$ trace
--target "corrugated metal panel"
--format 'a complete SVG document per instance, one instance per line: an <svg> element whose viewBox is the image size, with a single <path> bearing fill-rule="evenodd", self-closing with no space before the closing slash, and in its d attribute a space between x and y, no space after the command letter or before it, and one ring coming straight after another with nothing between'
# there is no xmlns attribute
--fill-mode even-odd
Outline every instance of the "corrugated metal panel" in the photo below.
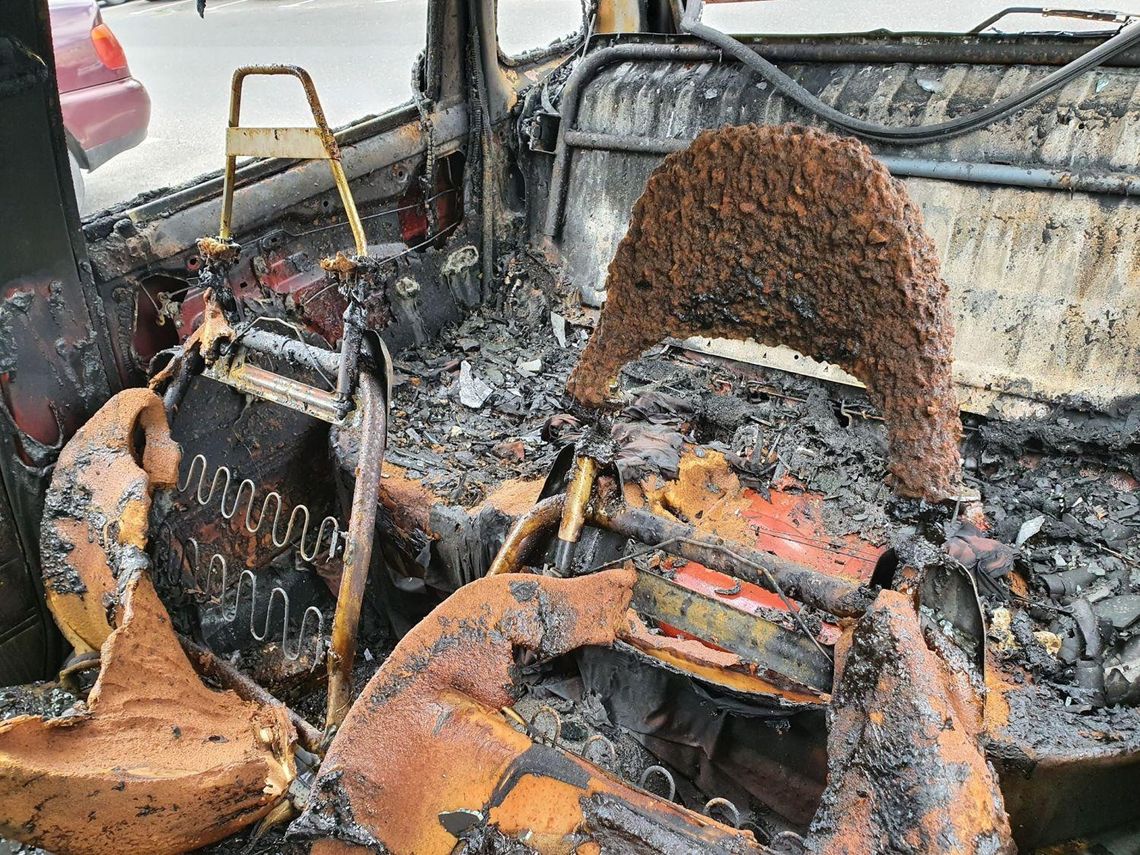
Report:
<svg viewBox="0 0 1140 855"><path fill-rule="evenodd" d="M1122 397L1140 395L1140 204L1123 198L912 179L905 180L941 252L944 276L951 287L957 315L957 371L963 394L972 409L986 409L998 393L1045 401L1079 398L1103 407ZM1014 118L946 142L913 147L873 146L878 153L1083 170L1132 171L1140 160L1140 72L1131 68L1093 71ZM690 139L702 128L745 123L816 122L737 67L715 64L627 63L605 70L584 93L577 128L622 134ZM896 125L936 121L967 112L1020 89L1051 69L1020 66L844 66L790 65L783 69L846 113ZM574 280L588 289L603 287L606 269L628 224L631 208L660 157L591 151L574 152L562 242ZM756 349L752 357L799 370L803 362Z"/></svg>

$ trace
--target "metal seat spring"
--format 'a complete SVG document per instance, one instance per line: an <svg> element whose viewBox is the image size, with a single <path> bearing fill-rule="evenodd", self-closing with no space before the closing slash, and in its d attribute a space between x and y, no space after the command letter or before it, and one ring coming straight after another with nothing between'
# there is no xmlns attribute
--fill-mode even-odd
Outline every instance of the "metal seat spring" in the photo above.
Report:
<svg viewBox="0 0 1140 855"><path fill-rule="evenodd" d="M214 601L218 603L223 621L231 624L238 619L243 589L248 587L250 602L250 634L257 642L265 642L269 636L275 598L281 599L283 612L280 648L287 661L297 661L305 648L306 628L315 621L319 647L324 647L324 614L315 606L309 605L303 614L293 649L289 648L290 622L290 599L287 591L278 585L271 589L261 630L256 627L255 616L258 599L258 576L248 568L242 569L233 588L232 600L229 595L231 589L228 566L225 557L216 553L212 555L203 574L200 559L200 548L196 540L190 538L192 573L197 590L193 592L199 602Z"/></svg>
<svg viewBox="0 0 1140 855"><path fill-rule="evenodd" d="M253 519L257 487L248 477L239 483L231 499L229 491L235 477L228 466L217 466L207 490L207 473L210 466L204 455L198 454L193 458L184 478L179 485L179 491L185 493L194 482L194 476L197 471L197 486L190 492L201 506L208 506L219 491L218 508L223 519L230 520L236 515L244 494L246 498L244 522L245 530L250 534L258 534L266 520L269 505L273 502L271 537L274 547L281 548L298 539L300 556L307 561L312 561L323 552L322 544L327 539L328 545L327 555L320 560L328 561L336 555L342 544L341 526L333 516L323 517L314 537L307 545L311 519L309 508L304 504L295 504L288 516L288 522L283 534L278 534L284 505L282 497L276 490L264 495L255 524Z"/></svg>

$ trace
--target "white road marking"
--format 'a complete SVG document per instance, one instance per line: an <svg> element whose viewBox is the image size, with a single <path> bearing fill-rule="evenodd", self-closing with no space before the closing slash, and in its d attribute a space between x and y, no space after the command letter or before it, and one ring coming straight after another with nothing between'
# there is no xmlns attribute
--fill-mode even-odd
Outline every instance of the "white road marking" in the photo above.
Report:
<svg viewBox="0 0 1140 855"><path fill-rule="evenodd" d="M175 14L178 10L174 8L182 5L185 3L191 3L195 0L173 0L173 2L162 3L160 7L155 12L155 16L163 16Z"/></svg>

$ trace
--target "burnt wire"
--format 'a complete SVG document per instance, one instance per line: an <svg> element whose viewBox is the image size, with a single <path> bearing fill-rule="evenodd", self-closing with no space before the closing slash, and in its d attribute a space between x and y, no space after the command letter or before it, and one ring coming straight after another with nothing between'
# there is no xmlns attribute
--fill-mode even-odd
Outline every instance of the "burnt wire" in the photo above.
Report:
<svg viewBox="0 0 1140 855"><path fill-rule="evenodd" d="M420 180L421 192L425 199L424 205L430 231L438 231L438 224L433 199L428 198L434 189L435 163L436 159L434 127L431 117L431 112L434 104L424 93L420 86L427 54L426 48L417 57L413 64L411 86L413 101L419 115L420 125L425 138L425 155L424 170Z"/></svg>
<svg viewBox="0 0 1140 855"><path fill-rule="evenodd" d="M304 340L300 329L296 323L292 323L284 319L270 316L255 316L241 326L234 336L233 344L237 344L246 333L261 323L266 322L278 323L289 329L304 347L304 352L312 367L330 389L335 389L335 383L327 376L309 350L310 344Z"/></svg>
<svg viewBox="0 0 1140 855"><path fill-rule="evenodd" d="M682 31L714 46L757 73L772 85L776 92L829 123L857 135L887 143L910 143L939 141L986 126L1030 105L1084 73L1105 63L1140 42L1140 22L1124 25L1116 35L1024 89L971 114L938 123L905 127L893 127L853 117L830 106L738 39L699 21L702 0L691 0L680 25Z"/></svg>

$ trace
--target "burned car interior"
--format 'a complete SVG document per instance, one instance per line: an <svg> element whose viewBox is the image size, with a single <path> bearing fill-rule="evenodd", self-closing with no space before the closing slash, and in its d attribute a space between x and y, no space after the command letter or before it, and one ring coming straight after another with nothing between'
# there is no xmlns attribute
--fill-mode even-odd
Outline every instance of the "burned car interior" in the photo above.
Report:
<svg viewBox="0 0 1140 855"><path fill-rule="evenodd" d="M0 311L0 825L0 847L59 855L150 853L1122 853L1140 849L1140 133L1140 20L1103 14L1091 34L1052 23L1035 32L731 34L710 24L702 0L588 0L580 34L516 57L498 49L495 0L429 0L427 41L405 106L333 132L305 67L249 64L235 70L219 173L79 219L71 189L43 2L19 0L0 13L0 100L15 121L2 122ZM288 78L313 113L310 128L242 125L243 83L264 75Z"/></svg>

